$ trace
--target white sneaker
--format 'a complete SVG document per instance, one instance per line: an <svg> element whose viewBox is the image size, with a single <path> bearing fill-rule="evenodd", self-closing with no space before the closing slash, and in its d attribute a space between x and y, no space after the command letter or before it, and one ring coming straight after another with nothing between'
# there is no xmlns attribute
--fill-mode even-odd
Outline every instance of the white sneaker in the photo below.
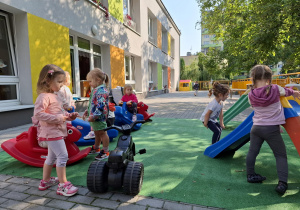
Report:
<svg viewBox="0 0 300 210"><path fill-rule="evenodd" d="M134 123L137 119L137 116L135 115L132 116L132 120Z"/></svg>
<svg viewBox="0 0 300 210"><path fill-rule="evenodd" d="M87 135L82 138L86 139L86 140L95 138L95 136L94 131L91 131L87 134L89 135Z"/></svg>

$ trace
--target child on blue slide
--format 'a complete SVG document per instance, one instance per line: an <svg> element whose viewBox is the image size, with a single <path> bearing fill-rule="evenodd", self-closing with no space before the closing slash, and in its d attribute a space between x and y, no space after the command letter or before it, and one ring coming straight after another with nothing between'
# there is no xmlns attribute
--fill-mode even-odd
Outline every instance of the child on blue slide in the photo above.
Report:
<svg viewBox="0 0 300 210"><path fill-rule="evenodd" d="M292 95L298 98L300 97L300 92L272 84L272 71L268 66L262 65L256 65L251 70L251 77L253 85L248 95L249 101L254 111L253 124L250 134L250 146L246 160L247 172L247 181L251 183L258 183L266 180L266 177L256 174L254 170L256 158L264 141L266 141L270 147L275 157L276 161L277 173L279 180L278 184L275 189L280 194L284 194L288 187L287 181L288 177L288 167L286 150L284 142L280 133L280 125L285 124L285 120L284 111L280 101L280 96L288 96Z"/></svg>
<svg viewBox="0 0 300 210"><path fill-rule="evenodd" d="M208 105L205 109L200 118L206 128L208 128L213 132L212 141L212 145L220 140L221 133L222 131L225 127L223 123L223 101L224 101L228 98L229 92L229 87L225 85L216 82L213 84L213 88L209 91L209 97L213 94L215 97ZM216 122L218 117L219 117L220 123Z"/></svg>

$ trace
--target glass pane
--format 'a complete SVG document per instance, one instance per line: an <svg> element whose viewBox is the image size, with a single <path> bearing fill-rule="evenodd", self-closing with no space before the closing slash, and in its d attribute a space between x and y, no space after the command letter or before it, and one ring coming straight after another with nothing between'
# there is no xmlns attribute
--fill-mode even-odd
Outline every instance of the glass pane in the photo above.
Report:
<svg viewBox="0 0 300 210"><path fill-rule="evenodd" d="M73 36L69 36L69 42L70 46L71 46L75 45L73 43Z"/></svg>
<svg viewBox="0 0 300 210"><path fill-rule="evenodd" d="M131 80L135 80L135 66L134 57L131 57Z"/></svg>
<svg viewBox="0 0 300 210"><path fill-rule="evenodd" d="M128 0L123 0L123 14L128 14L128 8L129 4L128 6Z"/></svg>
<svg viewBox="0 0 300 210"><path fill-rule="evenodd" d="M6 18L5 17L0 15L0 76L15 76L15 74L13 68L12 58L11 51L8 34L6 22Z"/></svg>
<svg viewBox="0 0 300 210"><path fill-rule="evenodd" d="M93 52L95 52L101 54L101 47L97 45L93 44Z"/></svg>
<svg viewBox="0 0 300 210"><path fill-rule="evenodd" d="M126 80L130 80L130 69L129 64L130 58L126 56L125 57L125 78Z"/></svg>
<svg viewBox="0 0 300 210"><path fill-rule="evenodd" d="M79 61L80 80L86 80L86 77L88 73L90 70L90 53L82 52L83 51L78 51L79 55L78 57Z"/></svg>
<svg viewBox="0 0 300 210"><path fill-rule="evenodd" d="M93 56L94 58L94 68L100 68L101 70L101 56L97 56L95 55Z"/></svg>
<svg viewBox="0 0 300 210"><path fill-rule="evenodd" d="M78 37L78 47L83 49L90 50L90 44L89 40L88 40Z"/></svg>
<svg viewBox="0 0 300 210"><path fill-rule="evenodd" d="M0 85L0 101L3 100L16 100L17 98L17 94L16 85Z"/></svg>
<svg viewBox="0 0 300 210"><path fill-rule="evenodd" d="M71 65L71 69L72 85L72 93L75 94L76 92L76 86L75 75L74 60L74 50L72 49L70 49L70 53Z"/></svg>

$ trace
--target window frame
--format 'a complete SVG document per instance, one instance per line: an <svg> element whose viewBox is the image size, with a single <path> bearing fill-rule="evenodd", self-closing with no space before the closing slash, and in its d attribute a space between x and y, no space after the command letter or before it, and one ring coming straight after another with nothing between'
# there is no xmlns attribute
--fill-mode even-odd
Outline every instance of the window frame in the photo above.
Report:
<svg viewBox="0 0 300 210"><path fill-rule="evenodd" d="M0 100L0 107L5 106L15 105L19 105L20 103L20 83L18 75L18 71L16 66L15 51L14 52L13 37L11 31L10 25L9 18L8 14L4 13L0 11L0 15L4 17L6 25L7 36L8 40L10 57L11 57L12 66L14 74L14 76L9 75L5 76L6 75L0 75L0 85L15 85L16 87L16 93L17 97L16 99L6 100Z"/></svg>
<svg viewBox="0 0 300 210"><path fill-rule="evenodd" d="M74 71L75 78L74 79L75 83L71 85L75 86L73 96L80 97L82 96L80 85L81 80L80 79L79 59L79 51L86 52L84 53L89 53L90 57L90 71L95 68L94 63L94 55L99 56L100 56L101 68L100 66L101 70L103 66L103 51L101 43L97 43L92 40L92 39L85 37L80 34L78 34L75 32L70 32L68 37L73 37L73 46L69 44L70 48L70 52L71 54L71 49L73 49ZM89 50L82 48L78 47L78 37L89 41ZM100 47L100 51L101 53L94 52L93 47L93 45L96 45ZM70 59L72 59L71 56L70 54Z"/></svg>
<svg viewBox="0 0 300 210"><path fill-rule="evenodd" d="M134 76L132 75L136 73L134 72L135 70L133 66L133 65L135 61L134 56L129 55L125 55L124 58L124 63L125 79L125 84L134 84L134 85L136 84L135 79L135 74ZM129 80L126 79L126 57L129 58Z"/></svg>
<svg viewBox="0 0 300 210"><path fill-rule="evenodd" d="M152 20L151 16L148 15L148 36L151 42L152 41L153 42L154 37L153 36L154 32L153 34L153 18Z"/></svg>

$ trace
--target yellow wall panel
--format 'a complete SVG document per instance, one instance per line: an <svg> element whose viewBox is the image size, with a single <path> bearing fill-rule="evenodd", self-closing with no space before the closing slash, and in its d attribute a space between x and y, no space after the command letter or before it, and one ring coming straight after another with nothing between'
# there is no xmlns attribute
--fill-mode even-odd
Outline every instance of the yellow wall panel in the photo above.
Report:
<svg viewBox="0 0 300 210"><path fill-rule="evenodd" d="M114 46L110 45L110 51L111 69L111 87L112 89L118 87L116 86L120 86L124 87L125 83L125 72L124 67L125 69L124 62L124 50L121 49Z"/></svg>
<svg viewBox="0 0 300 210"><path fill-rule="evenodd" d="M69 43L69 29L65 27L47 20L41 18L28 13L27 15L28 19L29 46L30 50L31 76L32 80L33 100L34 104L37 97L36 88L40 72L43 67L48 64L54 64L60 67L64 70L70 72L70 76L71 74L70 50Z"/></svg>
<svg viewBox="0 0 300 210"><path fill-rule="evenodd" d="M157 19L157 45L161 50L162 48L162 26L161 22Z"/></svg>
<svg viewBox="0 0 300 210"><path fill-rule="evenodd" d="M171 36L169 32L168 35L168 55L171 55Z"/></svg>

